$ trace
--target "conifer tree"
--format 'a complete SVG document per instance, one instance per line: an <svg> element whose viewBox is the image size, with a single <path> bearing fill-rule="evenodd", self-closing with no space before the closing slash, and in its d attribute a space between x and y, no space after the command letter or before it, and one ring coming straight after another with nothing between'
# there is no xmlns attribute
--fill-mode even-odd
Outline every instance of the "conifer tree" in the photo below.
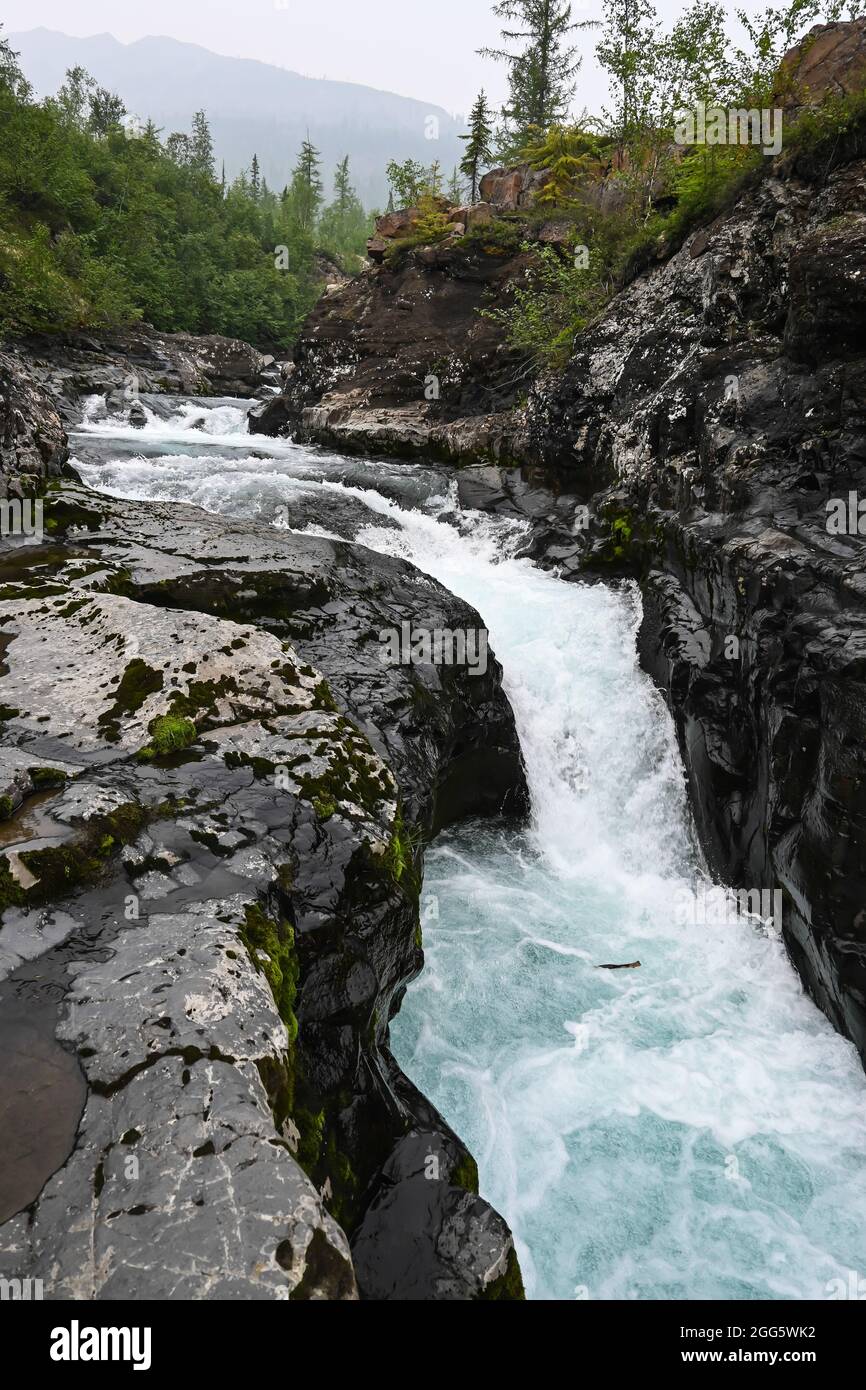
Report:
<svg viewBox="0 0 866 1390"><path fill-rule="evenodd" d="M190 166L194 171L212 179L215 174L213 145L208 121L204 111L200 110L194 114L189 149Z"/></svg>
<svg viewBox="0 0 866 1390"><path fill-rule="evenodd" d="M320 154L307 137L302 144L297 163L294 170L290 191L290 200L295 218L300 228L309 234L313 234L322 200L323 188L320 170Z"/></svg>
<svg viewBox="0 0 866 1390"><path fill-rule="evenodd" d="M459 167L470 183L470 201L475 204L478 200L478 191L482 167L490 163L492 156L493 131L490 111L485 93L482 89L469 116L469 130L467 134L460 137L466 144L466 151Z"/></svg>
<svg viewBox="0 0 866 1390"><path fill-rule="evenodd" d="M571 37L578 30L594 27L594 21L572 22L570 0L498 0L493 12L508 25L501 31L505 48L478 50L481 54L507 64L509 77L509 97L503 109L506 136L512 148L519 148L534 134L565 121L576 89L575 78L581 62Z"/></svg>

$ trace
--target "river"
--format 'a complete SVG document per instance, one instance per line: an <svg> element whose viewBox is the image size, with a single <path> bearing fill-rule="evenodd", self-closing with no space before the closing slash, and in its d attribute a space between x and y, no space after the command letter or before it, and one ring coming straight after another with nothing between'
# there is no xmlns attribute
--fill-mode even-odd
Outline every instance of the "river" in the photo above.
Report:
<svg viewBox="0 0 866 1390"><path fill-rule="evenodd" d="M435 468L354 460L245 433L246 403L152 401L143 431L108 417L94 398L71 448L85 482L116 496L192 502L216 512L288 524L301 500L318 518L298 528L329 534L328 516L363 508L357 542L408 559L480 609L517 719L532 796L532 820L524 827L475 821L443 833L427 853L422 907L426 963L391 1030L395 1055L477 1156L482 1193L503 1213L515 1233L529 1296L538 1299L794 1299L850 1296L866 1273L866 1083L857 1054L804 995L773 922L741 913L711 884L696 846L673 726L663 700L636 661L640 598L635 587L567 583L516 556L519 523L459 514L446 476Z"/></svg>

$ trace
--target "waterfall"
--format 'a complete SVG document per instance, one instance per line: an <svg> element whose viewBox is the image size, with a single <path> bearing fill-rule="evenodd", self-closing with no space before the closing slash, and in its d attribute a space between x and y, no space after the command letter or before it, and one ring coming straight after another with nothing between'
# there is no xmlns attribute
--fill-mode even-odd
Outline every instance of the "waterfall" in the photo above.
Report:
<svg viewBox="0 0 866 1390"><path fill-rule="evenodd" d="M470 822L442 834L428 852L422 904L426 967L391 1028L400 1064L459 1132L479 1161L482 1193L505 1215L515 1233L530 1296L547 1299L824 1299L866 1272L866 1083L856 1053L805 996L773 922L751 913L711 883L696 847L672 721L635 655L641 600L635 587L567 583L516 556L521 524L478 515L459 515L443 474L417 466L361 462L244 434L241 403L176 403L149 410L147 426L135 431L93 404L72 444L82 475L92 486L119 496L181 500L238 516L270 518L281 501L315 494L326 513L351 502L362 519L354 538L372 548L406 558L479 608L516 715L533 800L529 825Z"/></svg>

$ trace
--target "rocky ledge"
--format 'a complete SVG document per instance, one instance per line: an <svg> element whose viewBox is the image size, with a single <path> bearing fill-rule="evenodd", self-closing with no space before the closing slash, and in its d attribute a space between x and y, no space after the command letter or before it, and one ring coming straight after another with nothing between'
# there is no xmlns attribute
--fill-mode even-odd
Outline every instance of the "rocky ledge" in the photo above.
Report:
<svg viewBox="0 0 866 1390"><path fill-rule="evenodd" d="M426 835L458 815L523 811L527 795L518 742L495 660L476 678L463 668L385 666L378 634L407 620L451 627L481 626L478 615L409 565L353 546L212 517L191 507L114 502L65 480L45 493L45 543L5 549L0 562L0 849L0 1025L7 1059L0 1102L14 1146L0 1188L0 1274L40 1280L51 1298L513 1298L523 1296L511 1233L477 1192L476 1166L459 1139L398 1069L388 1048L389 1022L423 960L419 910L421 855Z"/></svg>
<svg viewBox="0 0 866 1390"><path fill-rule="evenodd" d="M145 324L130 328L32 336L13 345L22 370L47 392L66 425L80 421L82 400L93 394L105 396L110 410L127 409L140 394L156 393L265 399L281 389L281 368L272 355L262 353L245 341L218 336L198 336L182 333L160 333Z"/></svg>
<svg viewBox="0 0 866 1390"><path fill-rule="evenodd" d="M531 260L523 248L529 239L541 243L563 232L541 220L530 226L516 213L512 222L485 201L471 209L445 208L454 231L434 246L415 245L412 209L380 219L372 247L373 263L347 285L323 296L304 324L282 393L251 412L250 429L271 435L284 434L351 453L437 458L458 463L473 459L513 461L514 403L529 390L528 362L504 343L501 329L482 312L500 302L507 286L522 279Z"/></svg>

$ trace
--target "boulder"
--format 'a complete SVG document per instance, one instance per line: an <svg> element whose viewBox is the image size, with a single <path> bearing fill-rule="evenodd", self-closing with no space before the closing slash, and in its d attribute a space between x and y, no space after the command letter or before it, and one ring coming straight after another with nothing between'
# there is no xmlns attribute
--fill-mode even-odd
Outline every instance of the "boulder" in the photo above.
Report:
<svg viewBox="0 0 866 1390"><path fill-rule="evenodd" d="M536 194L548 179L548 171L533 170L527 163L509 168L502 168L493 170L484 175L480 183L480 192L482 200L501 212L527 209L533 206Z"/></svg>
<svg viewBox="0 0 866 1390"><path fill-rule="evenodd" d="M776 98L786 109L794 114L803 107L820 105L827 97L844 97L862 89L866 78L866 18L860 17L849 21L813 26L805 37L784 56L776 86Z"/></svg>
<svg viewBox="0 0 866 1390"><path fill-rule="evenodd" d="M420 211L415 207L409 208L387 213L377 219L375 225L375 235L386 240L391 240L409 235Z"/></svg>
<svg viewBox="0 0 866 1390"><path fill-rule="evenodd" d="M383 237L377 235L368 239L366 245L367 257L376 264L380 264L384 261L384 257L390 243Z"/></svg>
<svg viewBox="0 0 866 1390"><path fill-rule="evenodd" d="M494 214L492 206L486 202L479 202L468 209L466 214L465 225L470 229L476 226L489 225L494 221Z"/></svg>

